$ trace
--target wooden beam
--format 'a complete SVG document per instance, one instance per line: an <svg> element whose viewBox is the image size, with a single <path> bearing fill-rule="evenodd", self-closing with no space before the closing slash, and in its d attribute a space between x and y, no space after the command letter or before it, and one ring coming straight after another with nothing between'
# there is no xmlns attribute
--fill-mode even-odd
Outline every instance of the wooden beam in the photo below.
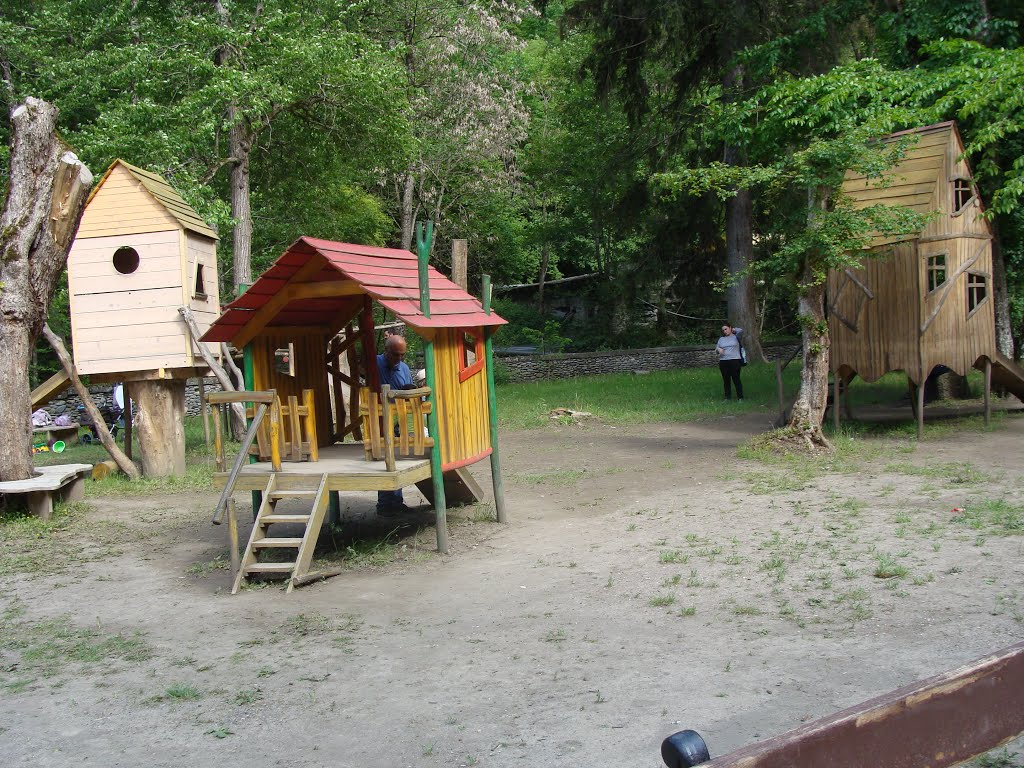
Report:
<svg viewBox="0 0 1024 768"><path fill-rule="evenodd" d="M708 768L821 768L906 768L913 765L946 768L992 749L1017 737L1024 728L1024 641L949 672L906 686L760 743L745 747L702 764Z"/></svg>
<svg viewBox="0 0 1024 768"><path fill-rule="evenodd" d="M365 290L360 284L353 280L336 280L338 281L291 283L286 288L292 299L324 298L354 296L365 294Z"/></svg>
<svg viewBox="0 0 1024 768"><path fill-rule="evenodd" d="M231 341L236 348L242 348L250 342L293 298L288 290L292 284L303 282L319 273L323 269L325 262L324 257L316 256L296 271L286 286L280 291L269 299L262 307L254 312L252 316Z"/></svg>

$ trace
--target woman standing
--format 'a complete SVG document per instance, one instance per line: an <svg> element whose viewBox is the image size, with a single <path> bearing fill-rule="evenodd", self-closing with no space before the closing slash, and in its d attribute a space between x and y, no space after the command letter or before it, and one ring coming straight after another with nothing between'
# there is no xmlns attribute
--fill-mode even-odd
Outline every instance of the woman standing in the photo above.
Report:
<svg viewBox="0 0 1024 768"><path fill-rule="evenodd" d="M730 401L732 392L732 385L734 382L738 401L743 401L743 389L740 374L743 363L739 336L742 332L743 328L734 328L726 323L722 328L722 336L717 340L716 351L719 357L719 366L723 381L725 399Z"/></svg>

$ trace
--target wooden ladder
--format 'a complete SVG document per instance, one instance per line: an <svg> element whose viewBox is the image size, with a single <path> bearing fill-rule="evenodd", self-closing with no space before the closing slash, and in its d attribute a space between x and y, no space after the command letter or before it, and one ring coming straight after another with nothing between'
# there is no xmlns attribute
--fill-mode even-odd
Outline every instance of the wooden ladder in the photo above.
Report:
<svg viewBox="0 0 1024 768"><path fill-rule="evenodd" d="M340 570L310 573L309 568L328 505L329 495L327 487L328 474L323 474L320 479L316 490L290 490L277 488L277 474L271 476L263 492L263 499L255 520L231 593L236 594L250 575L259 574L284 576L289 579L287 593L293 592L294 587L319 578L336 575ZM276 505L280 499L312 499L312 508L308 514L277 514ZM302 524L305 529L302 537L270 537L267 529L274 524ZM295 560L279 562L260 562L259 552L273 549L297 549Z"/></svg>

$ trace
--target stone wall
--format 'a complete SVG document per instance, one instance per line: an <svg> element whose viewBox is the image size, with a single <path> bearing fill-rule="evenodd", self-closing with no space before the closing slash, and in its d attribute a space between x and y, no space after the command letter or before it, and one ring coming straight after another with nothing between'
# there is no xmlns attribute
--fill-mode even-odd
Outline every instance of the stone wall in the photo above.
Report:
<svg viewBox="0 0 1024 768"><path fill-rule="evenodd" d="M47 404L44 408L54 418L63 413L70 413L74 420L78 421L79 408L81 401L73 388L68 388ZM186 415L194 416L200 414L200 400L198 379L189 379L186 385ZM102 409L112 404L112 398L113 384L100 384L88 387L91 396L97 406ZM205 379L205 388L207 392L214 391L220 391L221 387L215 378L211 377Z"/></svg>
<svg viewBox="0 0 1024 768"><path fill-rule="evenodd" d="M579 353L512 355L499 357L499 367L504 369L510 381L524 382L609 373L625 373L639 371L652 371L713 366L717 364L718 359L712 345L702 345ZM763 345L765 353L770 360L780 359L785 360L801 345L798 341L768 343Z"/></svg>

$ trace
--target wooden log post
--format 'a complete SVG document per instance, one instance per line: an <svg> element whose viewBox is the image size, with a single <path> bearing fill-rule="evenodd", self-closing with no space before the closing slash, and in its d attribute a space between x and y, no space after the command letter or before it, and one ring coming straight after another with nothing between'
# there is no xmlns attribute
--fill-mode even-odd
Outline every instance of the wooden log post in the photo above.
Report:
<svg viewBox="0 0 1024 768"><path fill-rule="evenodd" d="M452 281L468 292L468 251L467 240L463 239L452 240Z"/></svg>
<svg viewBox="0 0 1024 768"><path fill-rule="evenodd" d="M489 436L491 449L490 460L495 506L496 518L499 523L506 523L507 519L500 462L500 455L498 441L498 427L492 335L492 328L488 325L484 329L489 421ZM483 275L483 307L486 314L490 314L491 306L491 283L489 275Z"/></svg>
<svg viewBox="0 0 1024 768"><path fill-rule="evenodd" d="M992 360L986 356L984 370L984 419L986 427L990 425L991 415L991 392L992 370Z"/></svg>
<svg viewBox="0 0 1024 768"><path fill-rule="evenodd" d="M433 502L435 510L437 547L441 555L449 552L446 519L446 501L441 461L441 442L439 427L438 401L436 391L436 367L433 340L427 338L424 349L427 382L430 392L431 409L427 417L429 434L434 440L434 445L430 451L431 475L434 494ZM417 223L416 230L421 311L426 318L430 317L429 279L428 265L433 233L433 222L427 221L425 229L422 223ZM375 364L372 371L376 372Z"/></svg>
<svg viewBox="0 0 1024 768"><path fill-rule="evenodd" d="M143 475L150 477L181 476L185 474L185 439L184 428L185 406L185 381L172 379L133 382L132 389L138 411L139 452Z"/></svg>

